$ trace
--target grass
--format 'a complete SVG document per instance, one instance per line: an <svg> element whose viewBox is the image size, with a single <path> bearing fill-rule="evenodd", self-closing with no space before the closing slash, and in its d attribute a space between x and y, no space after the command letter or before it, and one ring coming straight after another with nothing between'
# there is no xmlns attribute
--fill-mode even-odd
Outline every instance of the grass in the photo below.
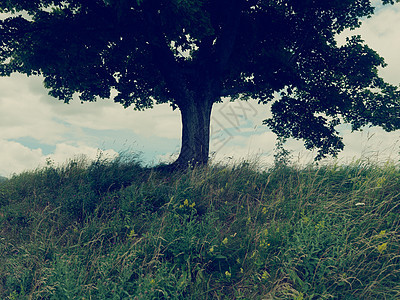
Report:
<svg viewBox="0 0 400 300"><path fill-rule="evenodd" d="M60 167L49 165L43 168L18 174L0 184L0 299L325 299L400 299L400 169L398 164L377 165L363 161L344 166L334 165L302 168L283 166L260 172L257 163L244 162L231 167L216 165L171 174L145 169L136 159L99 160L91 162L81 159L72 160Z"/></svg>

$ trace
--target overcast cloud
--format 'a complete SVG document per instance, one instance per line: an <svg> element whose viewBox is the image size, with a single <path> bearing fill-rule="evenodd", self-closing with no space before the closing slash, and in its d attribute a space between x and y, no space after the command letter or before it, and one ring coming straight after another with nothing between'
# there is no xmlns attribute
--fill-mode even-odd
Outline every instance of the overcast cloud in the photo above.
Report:
<svg viewBox="0 0 400 300"><path fill-rule="evenodd" d="M84 154L92 158L97 156L100 148L105 155L112 156L122 151L142 152L141 158L147 163L156 163L160 161L170 161L179 153L181 130L179 110L172 111L170 105L159 105L150 110L138 112L107 100L83 104L76 100L67 105L47 95L47 91L43 86L41 78L15 74L10 77L0 79L0 175L6 176L43 165L48 157L57 163L62 163L76 155ZM224 102L214 106L213 112L211 148L215 160L222 161L238 160L257 156L266 162L272 163L275 135L262 125L262 121L269 116L268 106L258 105L256 101L244 102ZM362 27L350 34L361 34L366 43L384 57L388 66L379 73L388 81L396 85L400 84L400 60L397 55L400 51L400 4L379 9L373 17L364 21ZM366 129L362 132L351 133L347 126L342 126L341 130L346 147L339 157L341 161L349 161L364 156L370 157L398 159L400 132L387 133L378 128ZM314 154L307 152L300 141L289 141L287 147L292 150L295 158L303 162L312 160Z"/></svg>

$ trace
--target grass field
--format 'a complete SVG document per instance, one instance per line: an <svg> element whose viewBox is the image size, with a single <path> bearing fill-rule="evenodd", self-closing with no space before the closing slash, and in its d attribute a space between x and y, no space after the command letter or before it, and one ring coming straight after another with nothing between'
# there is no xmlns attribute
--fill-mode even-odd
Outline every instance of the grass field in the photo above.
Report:
<svg viewBox="0 0 400 300"><path fill-rule="evenodd" d="M398 163L374 164L364 160L343 166L338 165L301 167L281 166L262 171L257 163L243 162L233 166L216 165L170 174L143 168L136 159L99 160L90 162L83 159L72 160L61 167L50 164L43 168L16 175L0 184L0 299L320 299L400 299L400 168Z"/></svg>

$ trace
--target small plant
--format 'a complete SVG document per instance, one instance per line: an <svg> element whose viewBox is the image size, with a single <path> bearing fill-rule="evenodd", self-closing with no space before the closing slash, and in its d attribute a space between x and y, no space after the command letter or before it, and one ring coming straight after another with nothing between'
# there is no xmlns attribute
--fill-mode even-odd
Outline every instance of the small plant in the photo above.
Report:
<svg viewBox="0 0 400 300"><path fill-rule="evenodd" d="M275 147L274 162L275 168L280 168L289 166L292 158L291 151L284 148L287 139L282 137L278 137Z"/></svg>

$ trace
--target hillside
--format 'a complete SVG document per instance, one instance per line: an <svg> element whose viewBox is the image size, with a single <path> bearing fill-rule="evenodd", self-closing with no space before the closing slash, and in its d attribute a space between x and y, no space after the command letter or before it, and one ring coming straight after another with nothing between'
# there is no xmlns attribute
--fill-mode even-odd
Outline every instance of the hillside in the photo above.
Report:
<svg viewBox="0 0 400 300"><path fill-rule="evenodd" d="M398 164L377 165L363 161L344 166L336 165L298 168L285 166L262 171L256 163L244 162L231 167L216 165L172 174L146 169L133 159L86 161L82 159L71 161L60 167L49 165L44 168L16 175L0 184L0 299L362 299L400 299L400 169Z"/></svg>

